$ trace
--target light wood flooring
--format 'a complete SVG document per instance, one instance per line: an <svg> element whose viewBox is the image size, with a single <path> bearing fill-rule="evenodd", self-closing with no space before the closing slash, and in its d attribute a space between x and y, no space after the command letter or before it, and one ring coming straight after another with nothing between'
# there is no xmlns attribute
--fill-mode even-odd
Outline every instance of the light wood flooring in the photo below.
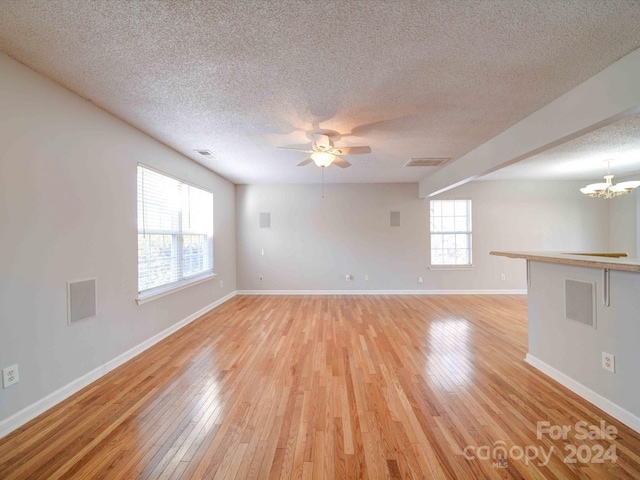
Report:
<svg viewBox="0 0 640 480"><path fill-rule="evenodd" d="M486 478L565 479L640 478L640 436L525 363L527 338L526 299L522 296L237 296L1 440L0 438L0 479L165 478L247 479L252 478L432 478L463 479ZM616 440L580 440L574 427L580 421L599 426L601 421L618 429ZM540 420L556 426L573 426L566 439L553 440L547 433L538 438L535 431ZM549 449L553 452L545 465L541 465ZM524 452L536 459L520 458Z"/></svg>

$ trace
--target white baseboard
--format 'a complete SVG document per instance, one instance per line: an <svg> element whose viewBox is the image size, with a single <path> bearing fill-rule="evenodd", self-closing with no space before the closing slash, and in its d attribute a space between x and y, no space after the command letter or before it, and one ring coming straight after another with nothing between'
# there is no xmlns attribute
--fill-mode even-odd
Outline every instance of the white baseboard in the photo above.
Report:
<svg viewBox="0 0 640 480"><path fill-rule="evenodd" d="M527 294L527 289L522 290L238 290L237 295L518 295Z"/></svg>
<svg viewBox="0 0 640 480"><path fill-rule="evenodd" d="M527 354L525 360L529 364L542 372L591 403L637 432L640 433L640 418L637 416L597 393L570 377L534 356Z"/></svg>
<svg viewBox="0 0 640 480"><path fill-rule="evenodd" d="M0 422L0 439L34 418L72 395L96 380L128 361L195 320L209 311L237 295L235 291L201 309L113 359L82 376L11 416Z"/></svg>

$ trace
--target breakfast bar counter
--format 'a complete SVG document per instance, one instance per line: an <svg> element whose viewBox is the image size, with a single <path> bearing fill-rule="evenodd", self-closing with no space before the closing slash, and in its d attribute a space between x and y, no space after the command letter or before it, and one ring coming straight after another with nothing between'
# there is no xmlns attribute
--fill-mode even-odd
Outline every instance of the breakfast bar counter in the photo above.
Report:
<svg viewBox="0 0 640 480"><path fill-rule="evenodd" d="M593 252L540 252L510 251L490 253L493 255L526 260L527 276L529 350L526 357L526 361L640 433L640 384L638 380L640 369L640 259L629 258L623 253Z"/></svg>
<svg viewBox="0 0 640 480"><path fill-rule="evenodd" d="M640 259L629 259L625 253L585 252L572 253L560 252L490 252L490 255L500 256L545 262L606 269L636 272L640 272Z"/></svg>

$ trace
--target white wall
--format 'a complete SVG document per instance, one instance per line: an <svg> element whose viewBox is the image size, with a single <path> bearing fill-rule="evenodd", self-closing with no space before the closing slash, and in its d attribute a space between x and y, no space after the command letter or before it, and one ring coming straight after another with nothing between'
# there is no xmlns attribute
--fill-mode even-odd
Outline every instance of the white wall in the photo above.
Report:
<svg viewBox="0 0 640 480"><path fill-rule="evenodd" d="M631 427L640 431L640 384L638 380L638 368L640 364L640 351L637 344L640 337L640 324L637 313L640 308L640 274L614 270L610 271L610 306L605 306L602 301L603 291L603 276L602 269L538 262L531 262L531 286L528 293L529 319L529 356L533 357L533 364ZM595 311L596 323L595 328L565 317L565 278L596 284ZM602 351L615 356L615 374L602 369Z"/></svg>
<svg viewBox="0 0 640 480"><path fill-rule="evenodd" d="M321 198L321 185L237 185L236 192L238 251L238 289L251 290L408 289L418 288L417 276L425 273L424 267L428 251L424 241L428 231L425 203L417 198L417 184L325 184L325 199ZM259 212L271 212L271 228L259 228ZM401 212L401 227L389 227L389 215L392 210ZM344 281L347 274L354 275L354 281ZM265 276L262 282L257 279L259 275ZM365 282L364 275L369 275L369 281Z"/></svg>
<svg viewBox="0 0 640 480"><path fill-rule="evenodd" d="M609 200L609 241L610 251L625 252L632 258L637 258L638 254L638 243L640 239L638 236L638 228L640 228L638 219L640 212L638 205L640 202L640 197L637 189L628 194ZM628 180L636 180L639 176L617 179L614 180L617 183Z"/></svg>
<svg viewBox="0 0 640 480"><path fill-rule="evenodd" d="M489 255L490 250L556 250L573 251L606 250L608 246L608 206L606 202L596 202L578 192L580 182L473 182L435 198L471 198L473 202L473 245L474 268L470 270L428 270L429 254L428 200L418 199L418 184L326 184L324 200L317 185L244 185L236 187L238 252L237 263L239 290L509 290L526 288L524 262ZM271 229L259 228L259 212L271 212ZM401 211L401 227L389 227L389 211ZM346 273L355 276L352 282L345 281ZM424 284L417 284L418 276L424 276ZM500 273L505 273L506 281L500 281Z"/></svg>
<svg viewBox="0 0 640 480"><path fill-rule="evenodd" d="M608 203L584 196L579 190L583 183L570 181L480 181L464 185L433 198L469 198L473 199L474 263L477 268L472 280L472 289L491 288L526 288L526 276L525 261L487 255L491 251L553 251L576 252L608 250ZM501 272L506 274L506 281L499 281Z"/></svg>
<svg viewBox="0 0 640 480"><path fill-rule="evenodd" d="M635 193L636 199L636 237L636 253L635 258L640 257L640 194L637 190Z"/></svg>
<svg viewBox="0 0 640 480"><path fill-rule="evenodd" d="M0 391L0 422L15 413L235 290L235 222L234 185L4 55L0 54L0 367L19 364L20 383ZM212 190L215 203L215 268L218 278L139 306L134 301L137 293L136 166L139 161ZM96 277L98 286L98 316L67 327L66 281ZM225 289L219 287L219 279L224 280Z"/></svg>

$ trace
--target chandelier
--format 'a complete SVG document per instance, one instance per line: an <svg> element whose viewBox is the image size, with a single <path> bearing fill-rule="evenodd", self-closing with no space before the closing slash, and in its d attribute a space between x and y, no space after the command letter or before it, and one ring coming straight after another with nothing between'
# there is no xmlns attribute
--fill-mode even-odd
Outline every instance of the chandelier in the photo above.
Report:
<svg viewBox="0 0 640 480"><path fill-rule="evenodd" d="M610 172L610 162L613 160L605 160L607 163L607 175L604 176L605 182L591 184L579 190L590 197L598 197L607 199L611 199L617 196L630 193L634 189L640 186L640 181L628 181L619 183L614 185L612 182L614 176Z"/></svg>

